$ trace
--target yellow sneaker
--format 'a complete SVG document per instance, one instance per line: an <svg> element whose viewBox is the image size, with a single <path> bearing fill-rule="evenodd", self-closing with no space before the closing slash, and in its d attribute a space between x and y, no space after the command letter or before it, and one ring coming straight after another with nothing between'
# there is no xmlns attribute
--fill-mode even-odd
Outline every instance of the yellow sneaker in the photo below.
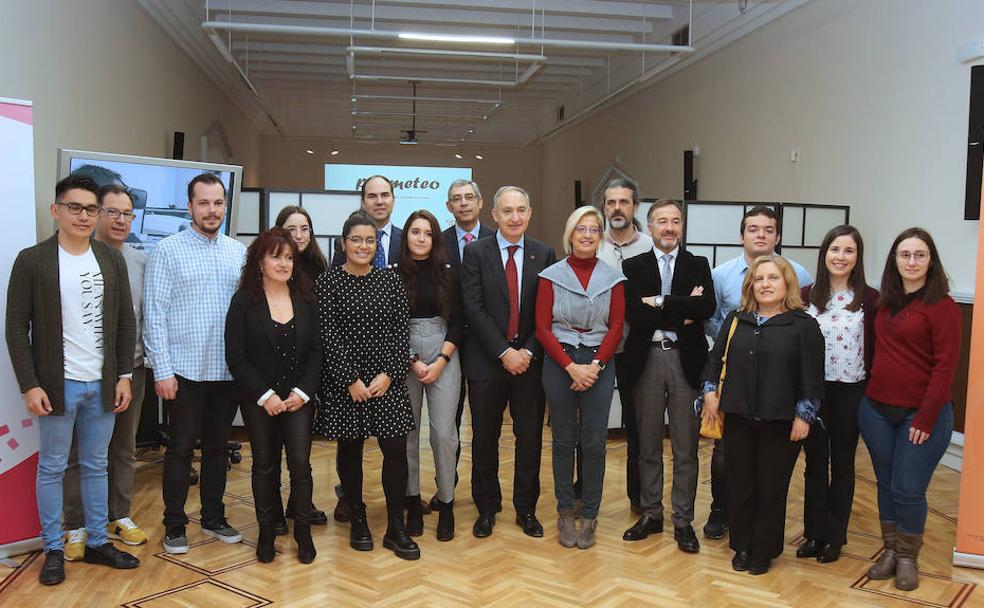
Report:
<svg viewBox="0 0 984 608"><path fill-rule="evenodd" d="M148 535L140 528L128 517L125 517L120 519L112 521L107 525L107 530L109 538L119 540L128 545L135 546L148 542Z"/></svg>
<svg viewBox="0 0 984 608"><path fill-rule="evenodd" d="M67 531L64 546L64 559L67 561L79 561L83 559L84 555L87 535L85 528L80 528Z"/></svg>

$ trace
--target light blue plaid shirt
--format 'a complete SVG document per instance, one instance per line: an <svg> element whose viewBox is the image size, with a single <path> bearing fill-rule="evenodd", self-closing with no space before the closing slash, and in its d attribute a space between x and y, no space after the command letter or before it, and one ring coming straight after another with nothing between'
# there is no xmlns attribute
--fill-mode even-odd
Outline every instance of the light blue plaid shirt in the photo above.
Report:
<svg viewBox="0 0 984 608"><path fill-rule="evenodd" d="M228 381L233 379L226 365L224 342L225 319L231 299L237 288L245 257L245 246L231 237L219 234L216 239L210 239L190 228L159 241L151 253L147 266L144 284L144 338L148 364L153 368L155 381L166 379L178 375L192 381Z"/></svg>

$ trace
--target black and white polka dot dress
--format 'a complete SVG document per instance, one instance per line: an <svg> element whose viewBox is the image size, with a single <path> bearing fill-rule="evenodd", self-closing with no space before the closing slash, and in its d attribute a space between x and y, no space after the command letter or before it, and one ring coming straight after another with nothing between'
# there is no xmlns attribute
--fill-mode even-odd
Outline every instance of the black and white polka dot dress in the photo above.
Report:
<svg viewBox="0 0 984 608"><path fill-rule="evenodd" d="M319 324L324 352L324 361L319 395L321 403L315 422L315 430L331 440L352 440L369 437L390 438L404 436L415 427L405 379L409 368L409 303L404 286L396 271L389 269L372 269L367 275L359 276L348 273L341 267L336 267L318 276L315 291L318 301ZM386 373L391 380L390 389L382 396L360 404L352 400L347 387L360 378L367 386L379 373Z"/></svg>

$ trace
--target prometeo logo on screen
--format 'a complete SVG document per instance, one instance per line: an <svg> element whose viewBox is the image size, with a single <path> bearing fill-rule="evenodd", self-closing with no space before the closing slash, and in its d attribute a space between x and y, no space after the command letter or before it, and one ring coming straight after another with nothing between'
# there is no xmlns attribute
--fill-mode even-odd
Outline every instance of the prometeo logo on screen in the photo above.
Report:
<svg viewBox="0 0 984 608"><path fill-rule="evenodd" d="M441 189L441 183L437 180L428 180L417 177L412 180L391 180L394 191L404 189L426 189L437 190ZM361 190L368 178L359 178L356 182L355 190Z"/></svg>

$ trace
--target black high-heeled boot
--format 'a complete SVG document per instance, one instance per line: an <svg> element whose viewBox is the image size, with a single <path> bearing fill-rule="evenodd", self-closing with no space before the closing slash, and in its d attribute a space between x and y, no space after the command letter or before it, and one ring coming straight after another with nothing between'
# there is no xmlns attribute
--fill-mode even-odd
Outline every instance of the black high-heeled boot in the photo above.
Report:
<svg viewBox="0 0 984 608"><path fill-rule="evenodd" d="M294 527L294 538L297 544L297 556L299 561L304 564L308 564L314 561L317 554L311 535L311 529L310 524L299 524L295 522Z"/></svg>
<svg viewBox="0 0 984 608"><path fill-rule="evenodd" d="M257 560L261 563L269 563L273 561L275 556L275 549L274 544L276 536L275 531L273 526L268 524L260 524L259 534L257 542L256 553Z"/></svg>
<svg viewBox="0 0 984 608"><path fill-rule="evenodd" d="M449 541L454 538L455 526L455 522L453 508L453 501L446 503L438 501L438 508L439 516L437 526L436 537L438 541Z"/></svg>
<svg viewBox="0 0 984 608"><path fill-rule="evenodd" d="M355 549L361 551L371 551L373 548L373 538L367 522L366 507L364 503L360 503L352 508L352 518L350 524L350 545Z"/></svg>

